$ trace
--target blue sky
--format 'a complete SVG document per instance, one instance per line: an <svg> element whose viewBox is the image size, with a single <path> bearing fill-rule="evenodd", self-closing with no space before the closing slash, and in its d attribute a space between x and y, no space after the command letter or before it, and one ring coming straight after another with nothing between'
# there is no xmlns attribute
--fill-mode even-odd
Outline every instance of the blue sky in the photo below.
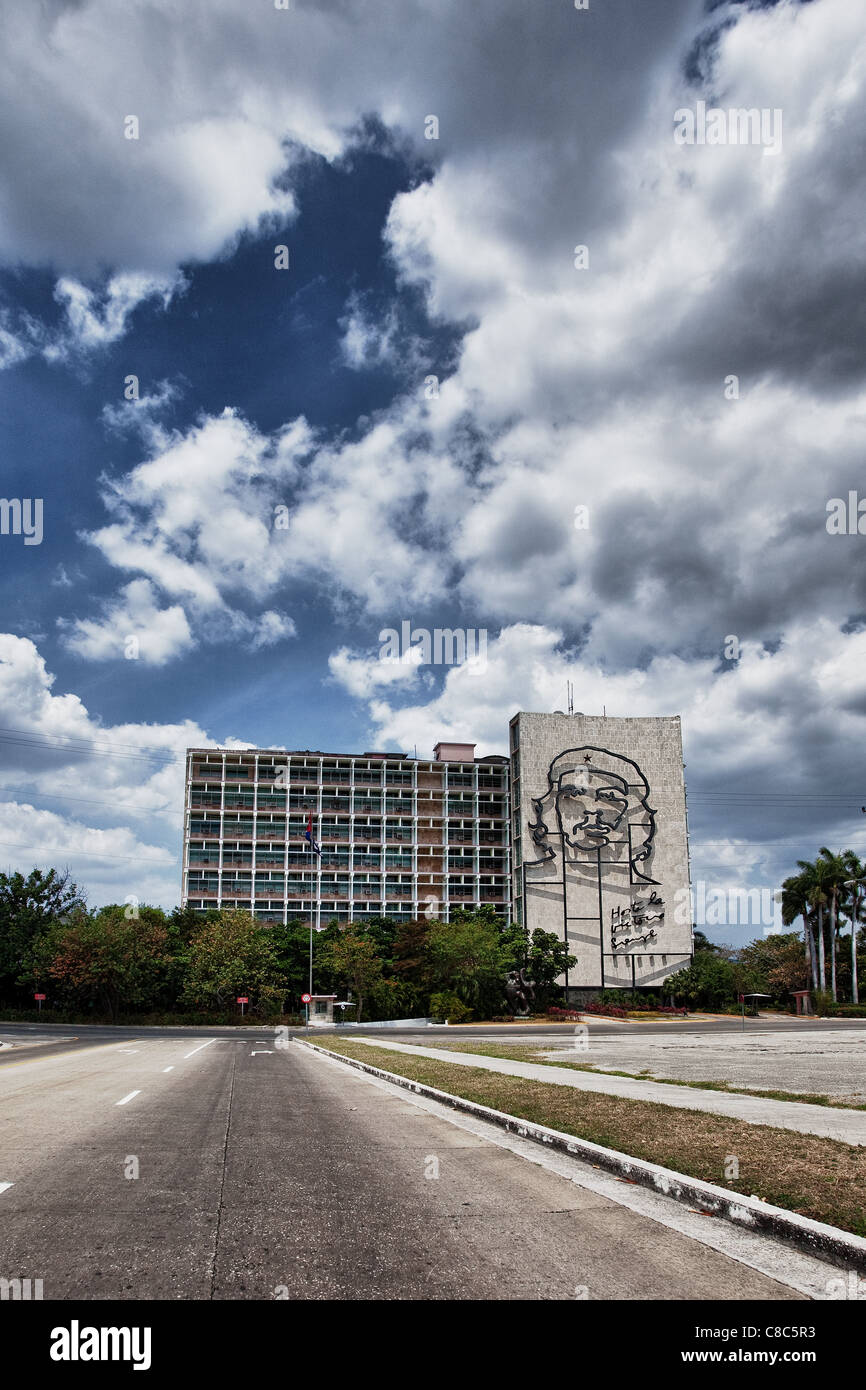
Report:
<svg viewBox="0 0 866 1390"><path fill-rule="evenodd" d="M285 11L228 0L129 9L112 0L47 0L17 16L6 55L0 169L0 418L3 496L44 499L43 543L0 535L4 624L0 640L0 858L8 868L67 862L95 903L134 895L169 905L177 899L182 750L193 742L429 752L439 737L475 740L480 752L501 752L514 710L562 708L569 679L579 710L683 715L695 879L725 891L770 886L821 844L866 850L862 816L866 633L863 535L828 533L827 503L865 486L864 457L863 32L845 0L750 5L677 0L605 0L582 12L565 3L305 0ZM487 631L487 669L380 662L380 630L402 624ZM676 113L696 106L781 112L781 148L741 141L689 146L674 141ZM743 941L754 931L718 927L715 937ZM128 375L138 376L140 400L123 399Z"/></svg>

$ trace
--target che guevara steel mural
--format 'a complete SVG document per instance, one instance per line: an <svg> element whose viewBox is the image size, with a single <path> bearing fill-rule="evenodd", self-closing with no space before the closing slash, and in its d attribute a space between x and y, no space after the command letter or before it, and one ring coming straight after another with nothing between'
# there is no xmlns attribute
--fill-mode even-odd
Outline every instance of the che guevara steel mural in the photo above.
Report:
<svg viewBox="0 0 866 1390"><path fill-rule="evenodd" d="M604 886L612 876L622 880L627 869L629 887L637 889L625 906L621 901L611 908L606 930L611 952L621 952L638 943L647 946L656 940L656 928L664 919L664 903L657 890L660 882L651 875L657 815L649 802L650 790L647 778L634 760L600 747L587 745L563 751L552 760L547 773L548 789L541 798L532 798L534 817L528 824L532 842L541 853L539 859L526 859L526 869L545 871L533 877L536 884L552 879L551 868L559 857L564 895L570 878L579 880L584 887L595 886L600 942L604 941ZM576 920L589 920L581 914Z"/></svg>

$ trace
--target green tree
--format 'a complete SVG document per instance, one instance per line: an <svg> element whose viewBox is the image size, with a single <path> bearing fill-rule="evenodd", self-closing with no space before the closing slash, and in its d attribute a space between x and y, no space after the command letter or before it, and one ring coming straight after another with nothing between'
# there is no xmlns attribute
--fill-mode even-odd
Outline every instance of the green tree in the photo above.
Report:
<svg viewBox="0 0 866 1390"><path fill-rule="evenodd" d="M718 954L723 948L710 941L703 931L694 927L693 932L693 947L694 953L704 951Z"/></svg>
<svg viewBox="0 0 866 1390"><path fill-rule="evenodd" d="M532 933L529 942L521 926L514 924L502 934L502 943L506 956L506 970L525 968L535 987L535 1004L540 1009L546 1008L562 994L562 987L557 985L557 980L576 964L577 957L569 953L567 943L555 933L549 933L537 928Z"/></svg>
<svg viewBox="0 0 866 1390"><path fill-rule="evenodd" d="M829 898L830 914L831 972L831 991L833 1002L837 1002L837 974L838 908L840 900L845 895L845 881L849 874L845 858L842 852L834 853L826 847L820 847L818 863L826 864L825 874L826 892Z"/></svg>
<svg viewBox="0 0 866 1390"><path fill-rule="evenodd" d="M182 996L183 1002L196 1008L224 1011L233 1005L240 994L250 998L250 1012L266 1016L279 1012L286 993L286 980L279 963L276 950L268 929L257 922L248 911L222 910L201 925L191 938L188 951L186 973Z"/></svg>
<svg viewBox="0 0 866 1390"><path fill-rule="evenodd" d="M159 909L142 907L138 917L127 918L123 908L115 905L90 916L83 908L76 910L68 920L56 923L40 938L35 965L40 974L51 979L58 994L67 1001L81 1005L95 1005L115 1022L121 1011L152 1008L163 981L167 966L168 933L164 915Z"/></svg>
<svg viewBox="0 0 866 1390"><path fill-rule="evenodd" d="M866 867L854 852L849 850L843 856L846 869L846 878L844 882L846 908L851 925L851 981L852 1003L859 1004L858 962L858 927L861 920L862 907L866 893Z"/></svg>
<svg viewBox="0 0 866 1390"><path fill-rule="evenodd" d="M737 995L738 977L734 963L715 953L703 951L696 953L691 964L667 978L664 984L665 993L670 993L676 1003L690 1008L721 1009L734 1003Z"/></svg>
<svg viewBox="0 0 866 1390"><path fill-rule="evenodd" d="M0 874L0 992L18 992L21 987L37 984L35 968L40 939L54 926L85 906L83 896L70 878L68 871L60 872L53 868L44 873L36 868L26 877L20 873Z"/></svg>
<svg viewBox="0 0 866 1390"><path fill-rule="evenodd" d="M786 878L782 884L781 894L782 920L784 925L791 925L798 916L802 918L805 952L812 989L817 990L819 985L817 959L813 926L813 906L811 898L811 884L810 875L802 868L799 874Z"/></svg>
<svg viewBox="0 0 866 1390"><path fill-rule="evenodd" d="M478 1015L501 1009L505 975L510 966L507 945L503 945L500 921L493 912L482 909L476 912L457 911L450 922L431 920L429 938L429 955L434 992L453 992Z"/></svg>
<svg viewBox="0 0 866 1390"><path fill-rule="evenodd" d="M383 964L375 942L363 927L353 924L343 929L329 945L327 953L327 961L337 978L353 990L357 1000L357 1020L362 1021L365 997L371 994L382 981Z"/></svg>
<svg viewBox="0 0 866 1390"><path fill-rule="evenodd" d="M758 938L739 952L739 965L758 991L769 993L775 1002L790 1006L792 991L809 988L808 966L803 954L802 940L799 932L789 933L775 933L765 938Z"/></svg>

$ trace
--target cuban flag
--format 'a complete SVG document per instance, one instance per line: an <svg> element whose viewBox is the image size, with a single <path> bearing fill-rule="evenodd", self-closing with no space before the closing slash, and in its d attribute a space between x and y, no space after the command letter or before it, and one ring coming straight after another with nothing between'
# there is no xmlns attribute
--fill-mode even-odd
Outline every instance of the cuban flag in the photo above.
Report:
<svg viewBox="0 0 866 1390"><path fill-rule="evenodd" d="M312 850L316 855L321 856L321 850L313 835L312 816L311 811L308 815L308 822L304 837L309 844Z"/></svg>

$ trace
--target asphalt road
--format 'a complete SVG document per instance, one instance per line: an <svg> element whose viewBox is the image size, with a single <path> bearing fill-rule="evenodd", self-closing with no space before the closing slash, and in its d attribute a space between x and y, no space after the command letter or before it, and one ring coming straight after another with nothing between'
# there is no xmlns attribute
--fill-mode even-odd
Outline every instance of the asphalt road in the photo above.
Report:
<svg viewBox="0 0 866 1390"><path fill-rule="evenodd" d="M132 1034L116 1041L92 1033L85 1042L16 1049L0 1065L0 1190L0 1236L0 1277L43 1279L44 1299L519 1299L572 1300L584 1290L590 1299L795 1299L794 1289L705 1244L544 1167L294 1044L277 1050L268 1031L237 1037Z"/></svg>
<svg viewBox="0 0 866 1390"><path fill-rule="evenodd" d="M0 1043L12 1043L14 1050L37 1042L44 1048L62 1052L76 1046L83 1048L145 1036L149 1039L175 1039L213 1037L228 1039L274 1035L274 1028L251 1025L209 1028L176 1026L138 1028L126 1025L15 1023L0 1021ZM416 1039L482 1040L504 1039L512 1042L566 1039L574 1036L575 1024L542 1024L439 1026L378 1030L367 1024L362 1031L372 1036L376 1031L393 1040ZM643 1022L594 1019L589 1025L591 1038L657 1036L683 1037L721 1034L741 1035L744 1030L739 1017ZM792 1017L746 1019L745 1034L789 1032L798 1036L819 1036L827 1030L866 1033L866 1019L798 1020ZM328 1029L285 1028L284 1036L317 1036L330 1031L349 1037L358 1030L347 1027ZM14 1052L0 1048L0 1066L9 1061Z"/></svg>

